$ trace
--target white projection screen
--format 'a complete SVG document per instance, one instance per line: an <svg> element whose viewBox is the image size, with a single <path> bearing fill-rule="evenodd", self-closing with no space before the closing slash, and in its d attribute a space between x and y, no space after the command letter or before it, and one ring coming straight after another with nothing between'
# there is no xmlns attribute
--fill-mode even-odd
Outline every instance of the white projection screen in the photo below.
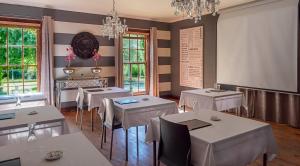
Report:
<svg viewBox="0 0 300 166"><path fill-rule="evenodd" d="M297 92L297 88L298 34L298 0L266 0L222 11L219 16L217 31L218 35L217 44L217 82L221 84L225 84L265 89L293 92Z"/></svg>

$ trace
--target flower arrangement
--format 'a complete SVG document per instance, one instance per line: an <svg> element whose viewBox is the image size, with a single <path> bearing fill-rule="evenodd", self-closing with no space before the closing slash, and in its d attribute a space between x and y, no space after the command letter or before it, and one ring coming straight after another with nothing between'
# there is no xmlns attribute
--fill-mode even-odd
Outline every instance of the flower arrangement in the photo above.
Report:
<svg viewBox="0 0 300 166"><path fill-rule="evenodd" d="M72 47L68 47L67 49L66 47L67 55L65 58L65 60L68 64L67 65L67 67L70 67L71 64L72 63L70 62L74 60L76 56L73 51L73 48Z"/></svg>
<svg viewBox="0 0 300 166"><path fill-rule="evenodd" d="M102 69L99 67L98 66L98 61L100 60L101 56L97 51L96 48L93 52L93 56L94 54L93 59L95 62L95 67L93 68L91 68L91 72L94 74L99 74L100 73Z"/></svg>
<svg viewBox="0 0 300 166"><path fill-rule="evenodd" d="M101 56L102 55L98 53L96 49L95 49L93 53L94 54L93 59L95 62L95 66L98 67L98 61L100 60Z"/></svg>

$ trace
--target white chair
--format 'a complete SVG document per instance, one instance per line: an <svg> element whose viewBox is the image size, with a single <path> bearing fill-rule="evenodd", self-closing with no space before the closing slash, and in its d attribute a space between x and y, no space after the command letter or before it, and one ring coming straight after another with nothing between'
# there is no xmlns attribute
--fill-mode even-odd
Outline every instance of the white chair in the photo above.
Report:
<svg viewBox="0 0 300 166"><path fill-rule="evenodd" d="M76 119L76 125L78 121L78 114L80 110L80 127L82 131L82 129L83 113L84 109L86 106L84 104L84 92L82 88L78 88L78 93L76 99L77 106ZM92 122L93 124L93 121Z"/></svg>
<svg viewBox="0 0 300 166"><path fill-rule="evenodd" d="M101 149L103 145L103 139L105 143L106 133L106 128L112 129L111 130L111 134L110 151L110 161L112 157L113 135L113 133L115 129L123 128L122 127L122 122L115 118L115 112L114 103L112 99L104 98L103 101L103 105L104 103L105 110L103 118L102 132L101 139ZM138 150L138 132L137 134L137 152ZM137 133L138 131L138 126L137 128Z"/></svg>

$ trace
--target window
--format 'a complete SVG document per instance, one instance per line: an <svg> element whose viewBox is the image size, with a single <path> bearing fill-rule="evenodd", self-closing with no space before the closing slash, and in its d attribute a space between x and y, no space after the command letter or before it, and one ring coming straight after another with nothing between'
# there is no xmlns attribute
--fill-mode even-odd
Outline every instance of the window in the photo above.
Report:
<svg viewBox="0 0 300 166"><path fill-rule="evenodd" d="M5 21L0 21L0 95L5 95L30 93L39 92L38 75L39 77L38 70L39 46L40 28L39 24L13 22Z"/></svg>
<svg viewBox="0 0 300 166"><path fill-rule="evenodd" d="M124 88L129 90L135 94L144 94L148 93L148 58L148 45L147 47L148 40L148 36L150 36L146 33L134 32L130 32L123 36L122 48L123 50L123 86Z"/></svg>

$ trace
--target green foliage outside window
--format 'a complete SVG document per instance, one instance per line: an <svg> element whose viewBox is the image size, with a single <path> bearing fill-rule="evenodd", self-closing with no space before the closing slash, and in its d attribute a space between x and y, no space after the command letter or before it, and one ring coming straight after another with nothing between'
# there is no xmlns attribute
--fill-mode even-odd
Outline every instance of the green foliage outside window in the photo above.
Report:
<svg viewBox="0 0 300 166"><path fill-rule="evenodd" d="M124 88L132 91L133 92L145 92L146 90L146 57L146 39L145 35L135 34L129 33L131 34L126 34L123 38L123 74Z"/></svg>
<svg viewBox="0 0 300 166"><path fill-rule="evenodd" d="M0 95L8 95L16 93L29 93L37 91L37 39L38 30L34 28L24 28L8 27L0 25Z"/></svg>

